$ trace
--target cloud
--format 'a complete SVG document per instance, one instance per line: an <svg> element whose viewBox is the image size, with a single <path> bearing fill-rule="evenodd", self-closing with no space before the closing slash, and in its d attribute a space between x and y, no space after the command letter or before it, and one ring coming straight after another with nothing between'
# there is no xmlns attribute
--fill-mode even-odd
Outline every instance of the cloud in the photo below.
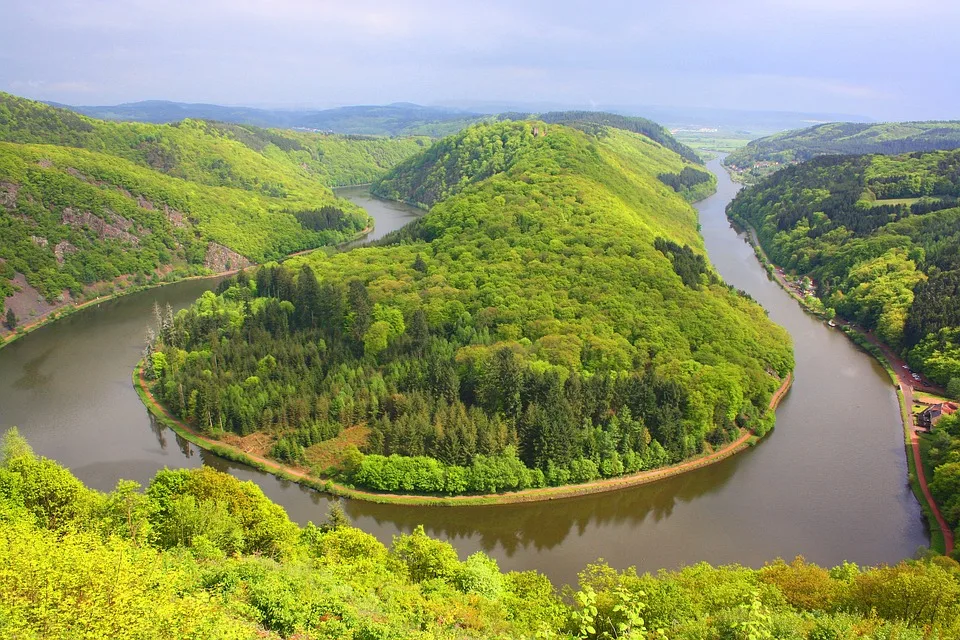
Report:
<svg viewBox="0 0 960 640"><path fill-rule="evenodd" d="M952 50L960 3L944 0L918 0L909 8L899 0L706 0L613 2L488 0L472 4L434 0L61 0L12 0L0 25L0 86L47 99L84 99L104 103L152 98L233 103L333 104L460 99L626 104L680 104L742 108L844 110L885 117L953 117L960 97ZM23 78L45 78L47 82L32 85ZM83 79L72 85L59 79Z"/></svg>

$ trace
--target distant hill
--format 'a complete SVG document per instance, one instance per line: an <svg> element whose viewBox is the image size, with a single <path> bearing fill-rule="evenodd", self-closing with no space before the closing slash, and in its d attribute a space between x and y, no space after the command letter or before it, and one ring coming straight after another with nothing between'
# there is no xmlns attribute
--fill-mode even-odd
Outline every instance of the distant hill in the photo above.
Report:
<svg viewBox="0 0 960 640"><path fill-rule="evenodd" d="M601 112L587 111L562 111L539 114L539 119L549 123L567 124L576 128L588 130L597 126L607 126L641 134L651 139L692 162L698 164L703 163L699 155L689 147L677 141L663 126L649 119Z"/></svg>
<svg viewBox="0 0 960 640"><path fill-rule="evenodd" d="M192 120L163 124L106 122L0 92L0 309L11 308L24 321L66 301L86 298L128 286L230 269L348 240L370 223L365 211L334 195L330 186L368 182L427 144L426 138L375 138L260 129L252 126Z"/></svg>
<svg viewBox="0 0 960 640"><path fill-rule="evenodd" d="M442 107L429 107L408 103L397 103L379 106L351 106L322 110L304 110L264 109L152 100L109 106L83 106L55 105L90 117L109 120L157 123L171 123L186 119L202 119L263 127L312 129L319 131L347 134L398 136L406 135L424 135L439 137L453 133L482 118L480 114Z"/></svg>
<svg viewBox="0 0 960 640"><path fill-rule="evenodd" d="M404 201L426 209L443 199L457 193L467 185L490 177L503 169L523 147L513 147L495 139L487 140L484 145L479 145L470 132L489 131L482 125L478 125L458 136L446 138L435 143L424 153L407 159L373 185L372 192L384 198ZM693 150L674 139L663 127L646 119L599 112L571 111L546 113L530 118L538 118L539 123L560 124L583 131L599 138L610 136L610 128L639 134L682 157L686 164L702 164L702 160ZM695 200L709 195L716 186L712 174L684 166L676 173L665 172L659 176L660 180L688 199ZM529 116L519 113L504 113L496 117L501 121L525 121ZM685 177L684 183L680 184L681 174Z"/></svg>
<svg viewBox="0 0 960 640"><path fill-rule="evenodd" d="M728 166L745 173L748 180L757 178L783 165L808 160L819 155L836 154L895 154L920 151L948 150L960 147L960 121L922 121L924 122L862 123L840 122L823 124L776 134L753 141L728 156L725 161Z"/></svg>
<svg viewBox="0 0 960 640"><path fill-rule="evenodd" d="M307 114L300 117L296 126L345 134L398 135L427 135L433 137L441 137L455 133L484 117L478 114L444 108L428 107L406 103L398 103L384 106L351 106L325 110Z"/></svg>
<svg viewBox="0 0 960 640"><path fill-rule="evenodd" d="M800 276L809 276L816 284L816 295L826 308L833 308L838 315L870 329L895 350L903 352L913 368L946 387L953 380L960 389L960 181L960 149L895 155L871 155L823 156L786 168L740 192L728 207L728 215L739 224L755 228L760 242L773 262Z"/></svg>

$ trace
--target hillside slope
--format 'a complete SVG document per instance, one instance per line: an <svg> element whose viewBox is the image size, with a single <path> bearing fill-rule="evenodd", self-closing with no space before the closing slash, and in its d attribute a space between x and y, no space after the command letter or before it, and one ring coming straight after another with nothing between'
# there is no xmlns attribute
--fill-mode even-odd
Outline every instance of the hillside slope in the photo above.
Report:
<svg viewBox="0 0 960 640"><path fill-rule="evenodd" d="M187 120L173 125L107 123L6 94L0 94L0 293L0 300L19 290L22 294L9 304L23 321L64 301L111 291L115 287L224 270L350 239L370 223L361 209L333 195L330 186L368 182L424 145L423 139L352 138L265 130L253 127Z"/></svg>
<svg viewBox="0 0 960 640"><path fill-rule="evenodd" d="M725 164L742 174L749 182L787 164L804 161L820 155L835 154L897 154L921 151L948 150L960 147L960 121L922 121L918 122L899 122L870 124L845 122L821 124L804 129L794 130L776 134L753 141L727 156Z"/></svg>
<svg viewBox="0 0 960 640"><path fill-rule="evenodd" d="M340 469L347 481L377 489L456 493L500 490L585 481L668 464L737 438L742 426L763 433L774 423L767 401L794 365L789 335L769 321L760 306L724 285L707 262L694 208L658 176L682 172L690 163L644 136L606 127L593 134L536 121L474 126L401 165L381 182L436 203L426 216L376 246L329 257L305 256L279 268L260 270L253 281L237 280L183 314L155 348L159 392L174 413L210 433L266 431L277 435L273 456L297 464L321 464L328 442L344 430L363 426L366 457ZM227 341L213 364L206 339L195 329L212 318ZM244 380L259 391L246 395L236 381ZM197 402L183 402L196 389Z"/></svg>
<svg viewBox="0 0 960 640"><path fill-rule="evenodd" d="M135 483L122 481L106 495L87 488L56 462L34 456L22 439L7 434L0 454L0 624L8 638L274 639L279 638L393 639L548 638L579 640L606 638L747 638L730 630L749 630L751 637L955 639L960 631L960 568L945 557L869 569L846 563L829 571L797 559L788 564L779 560L759 570L734 565L715 568L704 563L651 576L631 569L619 572L601 562L584 567L568 598L537 571L501 572L495 560L480 551L462 560L450 544L429 538L421 527L395 538L389 547L350 525L341 508L331 508L324 522L299 528L253 484L208 468L160 471L143 491ZM931 598L916 609L905 609L904 584Z"/></svg>
<svg viewBox="0 0 960 640"><path fill-rule="evenodd" d="M737 195L728 208L729 217L757 228L760 241L775 263L815 279L820 300L839 314L875 331L891 346L908 354L911 365L941 384L960 383L960 295L960 207L960 150L891 156L828 156L788 168Z"/></svg>
<svg viewBox="0 0 960 640"><path fill-rule="evenodd" d="M502 135L501 129L474 127L462 135L449 137L434 144L420 156L413 156L374 184L371 191L384 198L404 201L427 209L440 200L456 194L466 186L483 180L506 169L529 141L521 136ZM661 181L693 200L708 196L715 188L715 180L711 173L695 168L703 163L693 150L678 142L664 129L655 123L642 118L626 117L597 112L554 112L544 115L545 121L554 124L561 124L584 131L600 138L606 137L615 129L639 134L683 157L685 165L674 173L664 172L660 174ZM696 176L689 184L681 183L680 176L692 173ZM535 127L530 131L534 137L547 132L546 127ZM502 121L508 121L518 114L500 116ZM694 192L688 189L696 186Z"/></svg>

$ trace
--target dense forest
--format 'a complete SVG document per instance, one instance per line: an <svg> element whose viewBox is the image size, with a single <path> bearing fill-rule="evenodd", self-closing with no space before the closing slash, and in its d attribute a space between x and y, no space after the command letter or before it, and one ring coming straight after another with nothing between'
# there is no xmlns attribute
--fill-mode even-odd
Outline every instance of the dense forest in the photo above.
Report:
<svg viewBox="0 0 960 640"><path fill-rule="evenodd" d="M673 151L694 164L702 164L702 160L694 150L678 141L661 125L651 120L635 116L625 116L611 113L591 111L557 111L538 114L505 113L498 116L499 120L512 120L533 119L552 124L562 124L600 135L607 128L613 128L640 134Z"/></svg>
<svg viewBox="0 0 960 640"><path fill-rule="evenodd" d="M846 122L820 124L811 127L776 134L753 141L727 156L724 162L749 182L791 163L806 161L820 155L841 154L901 154L911 152L957 149L960 145L960 121L924 121L865 124Z"/></svg>
<svg viewBox="0 0 960 640"><path fill-rule="evenodd" d="M956 294L960 279L960 150L891 156L826 156L780 171L754 187L742 191L728 206L730 218L754 227L765 250L775 263L815 281L817 298L828 309L871 330L892 347L903 352L911 366L942 385L960 391L960 298Z"/></svg>
<svg viewBox="0 0 960 640"><path fill-rule="evenodd" d="M923 437L929 438L929 447L925 451L926 462L933 470L933 477L930 488L944 517L956 533L960 533L960 413L941 417L931 435Z"/></svg>
<svg viewBox="0 0 960 640"><path fill-rule="evenodd" d="M794 366L790 339L751 299L723 284L706 259L693 208L657 176L681 173L689 162L643 136L611 128L597 135L536 121L474 126L400 165L379 184L380 191L433 206L427 215L375 246L332 256L309 255L232 278L175 317L160 315L147 369L158 393L174 414L210 435L265 433L273 437L272 457L370 489L427 493L490 492L585 481L639 471L682 460L735 439L746 428L762 435L775 421L768 400ZM347 447L331 461L330 442L358 442L362 451Z"/></svg>
<svg viewBox="0 0 960 640"><path fill-rule="evenodd" d="M330 186L368 182L425 145L424 139L382 139L320 135L189 120L170 125L107 123L6 94L0 94L0 301L14 293L17 273L49 303L113 291L113 286L125 286L228 269L278 258L292 252L350 240L370 223L367 214L349 202L335 197Z"/></svg>
<svg viewBox="0 0 960 640"><path fill-rule="evenodd" d="M601 561L583 568L577 584L558 589L536 571L501 573L496 561L480 551L462 560L450 544L430 538L421 527L393 539L389 547L351 525L341 506L332 505L324 522L299 527L255 485L208 468L160 471L145 488L123 480L108 494L90 490L57 462L36 456L13 429L0 442L0 600L0 622L5 638L263 639L278 638L536 638L581 639L619 638L732 639L780 638L951 639L960 637L960 564L942 556L868 569L848 563L827 570L798 558L788 563L779 559L760 569L700 564L654 575L615 570Z"/></svg>

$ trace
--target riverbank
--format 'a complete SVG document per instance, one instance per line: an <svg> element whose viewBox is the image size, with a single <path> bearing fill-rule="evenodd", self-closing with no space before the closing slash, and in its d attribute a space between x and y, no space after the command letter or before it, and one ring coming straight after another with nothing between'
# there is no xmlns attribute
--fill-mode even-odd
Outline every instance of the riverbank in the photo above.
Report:
<svg viewBox="0 0 960 640"><path fill-rule="evenodd" d="M759 439L751 431L743 430L739 438L714 452L663 468L575 485L530 489L508 493L452 496L436 496L381 493L352 488L336 482L331 479L314 476L304 469L290 467L205 436L171 414L154 396L143 374L144 362L140 361L133 372L133 383L138 395L148 410L163 424L191 443L227 459L245 464L283 479L298 483L336 496L385 504L446 506L497 505L545 501L608 492L647 484L707 466L725 459L755 444ZM789 390L793 380L792 373L788 375L769 401L769 410L775 411Z"/></svg>
<svg viewBox="0 0 960 640"><path fill-rule="evenodd" d="M14 332L5 337L0 336L3 340L0 344L0 350L32 332L58 320L70 316L83 309L119 298L128 295L184 282L225 277L238 273L242 269L234 269L207 275L190 276L170 281L159 282L154 284L132 287L86 301L79 304L67 304L57 307L42 315L29 324L18 326Z"/></svg>
<svg viewBox="0 0 960 640"><path fill-rule="evenodd" d="M238 268L206 275L189 276L147 285L130 287L105 296L101 296L78 304L71 303L56 307L38 317L29 324L19 326L12 332L6 336L0 335L0 350L30 333L57 320L71 315L85 308L128 295L183 282L226 277L236 274L243 269ZM338 249L362 239L372 233L375 227L372 222L349 239L334 245L313 248L289 254L279 260L282 262L294 257L308 254L326 248ZM252 264L244 269L255 269L258 265Z"/></svg>
<svg viewBox="0 0 960 640"><path fill-rule="evenodd" d="M908 480L913 493L920 504L931 537L931 549L948 556L953 551L955 544L953 532L946 521L930 491L924 468L921 448L911 412L915 382L904 373L902 360L887 346L870 333L852 323L841 320L833 320L836 327L840 330L855 344L877 360L885 370L896 390L903 428L905 452L908 468ZM755 229L748 226L746 231L758 260L772 279L808 313L823 320L829 320L815 309L789 285L784 274L768 257L761 245ZM927 386L920 386L920 390L928 390ZM935 393L940 390L929 389Z"/></svg>

